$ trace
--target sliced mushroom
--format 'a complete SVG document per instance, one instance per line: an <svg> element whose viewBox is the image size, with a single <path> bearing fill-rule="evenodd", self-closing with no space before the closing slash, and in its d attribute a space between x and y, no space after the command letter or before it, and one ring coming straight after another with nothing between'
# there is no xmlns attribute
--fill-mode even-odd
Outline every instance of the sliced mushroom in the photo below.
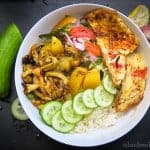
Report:
<svg viewBox="0 0 150 150"><path fill-rule="evenodd" d="M35 76L37 76L36 80L40 81L39 82L39 87L44 94L46 94L46 92L44 86L45 86L44 79L42 75L42 71L40 67L38 67L36 68L32 71Z"/></svg>
<svg viewBox="0 0 150 150"><path fill-rule="evenodd" d="M24 85L24 89L25 91L23 92L28 93L29 93L37 89L38 87L39 89L39 84L26 84Z"/></svg>
<svg viewBox="0 0 150 150"><path fill-rule="evenodd" d="M42 70L47 71L54 69L57 65L58 63L58 61L56 57L51 56L50 58L51 58L50 62L48 62L48 64L43 65L41 68Z"/></svg>
<svg viewBox="0 0 150 150"><path fill-rule="evenodd" d="M39 46L38 44L34 44L31 48L30 52L32 56L35 63L38 64L39 55L37 49Z"/></svg>
<svg viewBox="0 0 150 150"><path fill-rule="evenodd" d="M25 65L23 65L23 69L22 78L24 78L29 75L32 74L33 67L31 66L33 65L27 64Z"/></svg>
<svg viewBox="0 0 150 150"><path fill-rule="evenodd" d="M51 97L50 97L46 95L45 95L37 90L34 90L34 94L43 100L48 101L52 100L51 99Z"/></svg>
<svg viewBox="0 0 150 150"><path fill-rule="evenodd" d="M22 77L22 78L24 82L24 83L31 84L33 83L33 75L31 74L32 75L28 75L24 77Z"/></svg>
<svg viewBox="0 0 150 150"><path fill-rule="evenodd" d="M42 68L38 67L34 69L33 68L32 72L35 76L39 77L41 74L41 69Z"/></svg>
<svg viewBox="0 0 150 150"><path fill-rule="evenodd" d="M68 83L68 81L67 77L63 74L59 72L51 71L47 72L46 71L46 76L50 76L62 79L65 85L66 84Z"/></svg>

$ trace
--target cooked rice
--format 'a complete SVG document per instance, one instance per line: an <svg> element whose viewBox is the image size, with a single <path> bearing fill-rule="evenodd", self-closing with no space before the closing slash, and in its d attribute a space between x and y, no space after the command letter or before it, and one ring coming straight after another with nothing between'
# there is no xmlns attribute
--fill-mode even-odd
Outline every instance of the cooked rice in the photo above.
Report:
<svg viewBox="0 0 150 150"><path fill-rule="evenodd" d="M94 112L84 118L83 120L78 123L73 132L76 133L83 133L96 130L102 128L111 127L109 126L114 126L117 122L118 119L121 114L122 113L117 113L113 107L111 106L107 108L101 108L99 107L93 111Z"/></svg>

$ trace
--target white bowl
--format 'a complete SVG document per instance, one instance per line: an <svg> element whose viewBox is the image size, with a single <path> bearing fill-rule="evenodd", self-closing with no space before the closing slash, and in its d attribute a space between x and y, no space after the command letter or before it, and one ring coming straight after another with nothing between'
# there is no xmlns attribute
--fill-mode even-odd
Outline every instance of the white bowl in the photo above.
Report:
<svg viewBox="0 0 150 150"><path fill-rule="evenodd" d="M31 29L26 36L21 46L17 56L15 67L15 81L17 93L21 103L25 111L30 119L36 127L48 136L53 139L66 144L76 146L82 146L87 147L100 145L108 143L117 139L124 135L136 126L144 116L148 109L150 104L149 96L150 86L150 78L148 78L144 96L144 97L140 104L136 108L131 110L118 120L116 125L111 127L107 129L101 129L92 132L80 134L66 134L60 133L56 131L42 122L37 109L36 109L26 97L23 92L22 81L21 77L22 69L22 57L27 54L30 48L33 44L39 40L37 35L49 32L54 25L62 18L67 14L72 15L78 17L82 16L85 13L93 9L100 7L112 9L101 5L85 3L80 4L76 4L63 7L56 10L52 12L45 16L36 23ZM148 66L148 77L150 76L150 65L149 67L150 61L149 57L150 55L150 47L148 43L143 34L137 26L129 20L126 16L121 13L119 13L120 16L135 34L139 37L140 41L140 45L138 49L144 57Z"/></svg>

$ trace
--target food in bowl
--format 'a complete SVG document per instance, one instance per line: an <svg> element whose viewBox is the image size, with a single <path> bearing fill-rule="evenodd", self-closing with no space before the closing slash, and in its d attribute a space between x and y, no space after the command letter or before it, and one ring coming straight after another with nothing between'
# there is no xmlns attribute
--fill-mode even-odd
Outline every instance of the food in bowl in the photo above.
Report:
<svg viewBox="0 0 150 150"><path fill-rule="evenodd" d="M139 40L121 19L116 11L102 8L98 8L86 13L82 18L78 19L73 16L66 16L54 27L50 33L39 35L41 41L32 46L28 54L23 57L22 62L23 71L22 76L24 91L25 94L37 108L42 119L47 125L51 126L58 131L66 133L71 131L80 133L86 125L85 133L92 128L96 129L99 127L108 127L115 124L119 116L120 112L125 112L141 101L145 89L147 72L147 68L143 58L140 53L134 52L139 45Z"/></svg>

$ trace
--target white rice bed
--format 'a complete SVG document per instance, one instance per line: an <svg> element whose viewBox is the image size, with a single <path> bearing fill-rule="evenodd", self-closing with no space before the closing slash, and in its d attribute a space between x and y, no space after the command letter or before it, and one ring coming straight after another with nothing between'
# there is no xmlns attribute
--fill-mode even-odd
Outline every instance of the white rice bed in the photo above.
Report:
<svg viewBox="0 0 150 150"><path fill-rule="evenodd" d="M107 108L101 108L99 107L95 109L92 113L87 116L81 121L78 123L73 132L76 133L83 133L92 131L102 128L111 127L109 126L114 126L116 124L119 117L120 115L121 117L121 113L117 113L113 107L111 106Z"/></svg>

